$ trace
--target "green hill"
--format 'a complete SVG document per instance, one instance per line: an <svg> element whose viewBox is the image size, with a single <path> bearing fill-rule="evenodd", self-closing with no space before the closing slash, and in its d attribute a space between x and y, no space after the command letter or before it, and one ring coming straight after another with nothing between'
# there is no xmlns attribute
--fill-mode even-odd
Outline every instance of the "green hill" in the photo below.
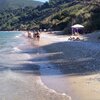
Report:
<svg viewBox="0 0 100 100"><path fill-rule="evenodd" d="M88 32L96 30L100 30L100 17L99 19L100 15L100 1L98 0L92 1L94 0L70 0L72 1L66 0L51 0L53 3L53 8L54 9L50 8L47 10L52 9L54 12L54 10L56 11L46 17L41 21L41 25L42 27L45 26L45 28L48 27L46 28L50 27L54 30L66 30L69 34L71 30L71 28L70 30L71 25L79 23L80 24L84 25L86 30L86 32Z"/></svg>
<svg viewBox="0 0 100 100"><path fill-rule="evenodd" d="M20 30L25 29L27 30L37 28L47 28L45 29L51 28L53 30L63 30L67 32L65 33L70 33L71 29L71 25L76 24L80 24L84 25L87 32L95 31L96 30L100 30L100 1L98 0L63 0L48 0L50 1L45 3L41 6L39 6L35 8L33 7L29 7L21 8L13 10L5 10L5 11L0 13L0 30L14 30L18 29Z"/></svg>
<svg viewBox="0 0 100 100"><path fill-rule="evenodd" d="M0 10L5 9L15 9L22 8L28 6L36 7L36 6L44 4L42 2L30 0L0 0Z"/></svg>

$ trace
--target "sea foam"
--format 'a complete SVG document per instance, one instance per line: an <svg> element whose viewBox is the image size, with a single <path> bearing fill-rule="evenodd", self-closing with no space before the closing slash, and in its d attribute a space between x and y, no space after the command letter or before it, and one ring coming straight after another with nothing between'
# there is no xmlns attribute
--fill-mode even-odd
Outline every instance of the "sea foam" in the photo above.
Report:
<svg viewBox="0 0 100 100"><path fill-rule="evenodd" d="M13 50L14 52L18 52L23 51L17 47L14 47Z"/></svg>

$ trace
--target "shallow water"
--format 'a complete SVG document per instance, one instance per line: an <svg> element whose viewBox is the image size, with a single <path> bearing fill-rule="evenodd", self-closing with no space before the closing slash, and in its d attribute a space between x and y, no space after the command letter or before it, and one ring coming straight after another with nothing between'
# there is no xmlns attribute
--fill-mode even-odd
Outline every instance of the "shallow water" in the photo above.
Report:
<svg viewBox="0 0 100 100"><path fill-rule="evenodd" d="M42 50L37 50L39 49L34 46L33 47L30 43L30 40L24 37L23 37L22 33L24 32L0 32L0 100L57 100L69 100L68 96L65 94L58 93L55 91L45 86L41 80L40 76L40 72L45 65L41 66L43 64L36 63L40 61L40 59L38 59L38 56L41 56L42 52ZM42 58L41 60L43 60Z"/></svg>

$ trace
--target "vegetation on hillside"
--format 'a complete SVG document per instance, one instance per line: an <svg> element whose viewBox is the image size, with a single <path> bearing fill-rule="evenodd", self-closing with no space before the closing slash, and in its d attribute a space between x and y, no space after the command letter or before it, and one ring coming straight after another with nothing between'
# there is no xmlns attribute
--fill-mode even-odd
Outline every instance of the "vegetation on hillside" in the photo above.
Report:
<svg viewBox="0 0 100 100"><path fill-rule="evenodd" d="M48 0L50 1L45 3L41 6L39 6L35 8L33 7L29 7L21 8L13 10L7 9L9 10L1 11L0 14L0 30L21 30L23 29L28 30L36 28L40 28L44 29L44 28L48 29L50 28L54 30L66 30L68 34L72 30L70 29L71 25L76 24L80 24L84 25L87 31L88 32L98 30L100 30L100 9L99 0L94 0L96 1L90 0Z"/></svg>

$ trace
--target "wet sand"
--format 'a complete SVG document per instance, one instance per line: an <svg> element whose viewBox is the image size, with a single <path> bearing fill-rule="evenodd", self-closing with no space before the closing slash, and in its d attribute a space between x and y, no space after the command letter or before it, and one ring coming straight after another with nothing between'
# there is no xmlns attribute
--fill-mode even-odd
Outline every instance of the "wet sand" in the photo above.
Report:
<svg viewBox="0 0 100 100"><path fill-rule="evenodd" d="M47 58L40 62L41 63L45 66L41 70L41 78L44 84L50 88L57 91L57 92L64 93L65 93L72 97L72 100L99 100L100 98L100 94L99 96L100 90L100 84L99 86L100 80L100 73L99 75L100 67L100 60L99 62L100 56L100 51L99 40L97 40L98 36L94 39L89 37L92 37L92 35L88 35L81 37L85 41L70 41L68 40L69 36L60 36L49 34L41 34L41 40L37 43L35 44L39 45L39 51L41 48L46 51L45 52L42 56L42 58ZM99 34L98 32L97 35Z"/></svg>

